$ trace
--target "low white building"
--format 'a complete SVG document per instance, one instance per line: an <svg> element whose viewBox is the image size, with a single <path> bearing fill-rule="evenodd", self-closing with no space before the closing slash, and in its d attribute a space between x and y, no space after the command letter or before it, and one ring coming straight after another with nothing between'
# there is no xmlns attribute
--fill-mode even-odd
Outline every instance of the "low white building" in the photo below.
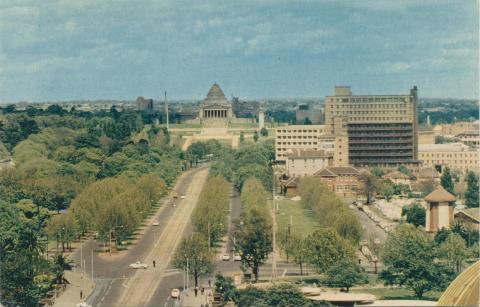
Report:
<svg viewBox="0 0 480 307"><path fill-rule="evenodd" d="M323 150L317 150L307 149L303 150L297 149L291 149L287 152L286 163L286 172L288 177L299 177L311 175L324 168L331 165L333 161L333 154L326 152Z"/></svg>

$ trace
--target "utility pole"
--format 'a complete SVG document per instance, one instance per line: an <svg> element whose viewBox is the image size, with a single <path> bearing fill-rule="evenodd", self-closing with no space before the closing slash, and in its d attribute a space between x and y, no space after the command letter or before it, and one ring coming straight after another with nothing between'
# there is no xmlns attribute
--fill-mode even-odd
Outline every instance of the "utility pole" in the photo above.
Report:
<svg viewBox="0 0 480 307"><path fill-rule="evenodd" d="M211 247L211 243L210 230L210 223L208 220L207 225L208 239L208 243L209 251Z"/></svg>
<svg viewBox="0 0 480 307"><path fill-rule="evenodd" d="M81 267L83 264L83 245L81 240L81 236L80 239L80 250L81 254L80 257L81 255L80 263Z"/></svg>
<svg viewBox="0 0 480 307"><path fill-rule="evenodd" d="M91 253L91 278L93 281L94 277L94 268L93 263L94 259L93 248L92 246Z"/></svg>
<svg viewBox="0 0 480 307"><path fill-rule="evenodd" d="M167 93L165 90L164 103L164 110L166 118L166 127L168 131L169 128L169 114L167 100Z"/></svg>
<svg viewBox="0 0 480 307"><path fill-rule="evenodd" d="M189 266L188 257L185 259L187 260L186 265L186 288L188 291L188 285L189 277L188 279Z"/></svg>
<svg viewBox="0 0 480 307"><path fill-rule="evenodd" d="M112 247L112 241L111 243L112 237L112 231L110 227L109 232L109 255L111 255Z"/></svg>
<svg viewBox="0 0 480 307"><path fill-rule="evenodd" d="M272 242L273 248L272 267L272 281L273 283L276 278L276 232L276 219L275 192L275 182L276 184L275 176L275 172L273 175L272 201L273 209L273 216L272 221L273 219L272 228Z"/></svg>

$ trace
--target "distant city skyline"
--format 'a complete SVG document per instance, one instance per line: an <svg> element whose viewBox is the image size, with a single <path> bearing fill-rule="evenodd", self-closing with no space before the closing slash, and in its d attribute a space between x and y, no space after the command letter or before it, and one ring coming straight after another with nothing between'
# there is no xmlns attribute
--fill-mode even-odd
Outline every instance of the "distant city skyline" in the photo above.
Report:
<svg viewBox="0 0 480 307"><path fill-rule="evenodd" d="M321 98L332 94L335 85L350 85L354 94L407 94L412 85L418 85L420 97L478 99L478 15L478 1L385 1L375 0L353 1L243 1L236 3L229 1L182 1L131 1L57 0L39 4L35 0L5 1L0 4L0 68L0 103L24 101L133 100L139 96L160 100L166 90L171 100L202 100L213 82L219 83L227 97L236 96L244 99L291 98Z"/></svg>

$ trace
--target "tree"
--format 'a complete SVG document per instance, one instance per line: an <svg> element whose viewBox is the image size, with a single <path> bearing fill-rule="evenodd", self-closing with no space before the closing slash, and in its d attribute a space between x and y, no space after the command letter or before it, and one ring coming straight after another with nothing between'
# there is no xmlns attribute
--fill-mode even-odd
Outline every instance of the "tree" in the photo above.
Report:
<svg viewBox="0 0 480 307"><path fill-rule="evenodd" d="M467 185L467 190L465 194L465 203L467 207L472 208L478 208L480 203L479 200L479 189L480 191L479 183L479 179L477 175L472 171L469 171L466 177Z"/></svg>
<svg viewBox="0 0 480 307"><path fill-rule="evenodd" d="M307 261L315 268L317 272L322 273L326 271L335 264L346 259L354 259L354 248L348 241L340 237L334 230L328 229L323 229L315 231L306 238L306 244L308 247Z"/></svg>
<svg viewBox="0 0 480 307"><path fill-rule="evenodd" d="M455 195L454 186L454 185L450 171L448 167L447 166L444 170L442 175L440 179L440 182L443 187L443 188L453 195Z"/></svg>
<svg viewBox="0 0 480 307"><path fill-rule="evenodd" d="M257 131L255 129L253 137L254 142L258 142L259 136Z"/></svg>
<svg viewBox="0 0 480 307"><path fill-rule="evenodd" d="M303 125L312 125L312 122L307 116L304 120Z"/></svg>
<svg viewBox="0 0 480 307"><path fill-rule="evenodd" d="M402 209L401 217L405 216L407 222L416 226L416 227L421 226L425 226L426 215L426 211L420 204L416 203L412 204L414 205L404 206Z"/></svg>
<svg viewBox="0 0 480 307"><path fill-rule="evenodd" d="M230 277L225 277L221 274L217 274L215 277L215 293L221 294L223 302L225 303L231 300L235 302L236 300L236 291L234 283L232 278Z"/></svg>
<svg viewBox="0 0 480 307"><path fill-rule="evenodd" d="M77 237L78 233L78 224L72 212L69 211L68 213L58 214L51 218L47 224L46 231L50 238L55 239L61 243L62 247L62 252L65 252L65 247L70 248L70 243Z"/></svg>
<svg viewBox="0 0 480 307"><path fill-rule="evenodd" d="M380 178L385 174L384 172L381 168L377 167L372 167L370 170L371 173L375 176Z"/></svg>
<svg viewBox="0 0 480 307"><path fill-rule="evenodd" d="M243 132L244 131L240 132L240 136L239 139L240 143L243 143L245 141L245 137Z"/></svg>
<svg viewBox="0 0 480 307"><path fill-rule="evenodd" d="M289 284L281 284L265 290L251 287L237 291L237 298L236 305L240 307L257 306L265 307L272 306L314 306L315 304L310 302L295 285ZM320 306L332 306L323 302Z"/></svg>
<svg viewBox="0 0 480 307"><path fill-rule="evenodd" d="M394 231L389 233L381 254L382 259L385 266L379 277L384 280L386 285L397 285L404 286L413 291L418 298L422 297L425 292L435 289L443 290L453 278L453 272L446 267L434 261L435 257L435 252L433 238L426 234L423 228L408 224L400 224Z"/></svg>
<svg viewBox="0 0 480 307"><path fill-rule="evenodd" d="M351 259L343 259L328 269L326 273L326 284L330 286L337 287L346 288L346 292L349 292L350 287L368 282L368 278L363 272L362 268L357 264L355 260Z"/></svg>
<svg viewBox="0 0 480 307"><path fill-rule="evenodd" d="M207 242L202 235L195 233L189 237L182 240L174 256L174 266L180 270L186 269L188 264L188 273L194 277L195 287L198 287L198 281L199 277L204 276L212 272L214 268L214 255L210 250Z"/></svg>
<svg viewBox="0 0 480 307"><path fill-rule="evenodd" d="M392 183L385 183L383 186L382 193L387 201L390 201L394 194L394 190L393 185Z"/></svg>
<svg viewBox="0 0 480 307"><path fill-rule="evenodd" d="M292 236L288 243L290 252L292 255L295 263L299 265L300 269L300 275L303 275L303 267L306 262L307 262L309 253L309 248L308 243L305 239L298 236Z"/></svg>
<svg viewBox="0 0 480 307"><path fill-rule="evenodd" d="M268 137L268 129L264 127L260 130L260 135L263 137Z"/></svg>
<svg viewBox="0 0 480 307"><path fill-rule="evenodd" d="M473 226L472 228L469 224L457 222L451 227L451 231L456 234L460 235L466 242L468 247L472 247L473 245L478 244L479 240L478 230L476 230Z"/></svg>
<svg viewBox="0 0 480 307"><path fill-rule="evenodd" d="M465 261L469 256L469 252L467 248L465 240L459 235L454 233L450 233L444 241L440 244L438 248L439 256L447 261L450 266L454 269L457 274L461 272L463 265Z"/></svg>
<svg viewBox="0 0 480 307"><path fill-rule="evenodd" d="M362 171L364 172L361 172L359 178L362 183L361 186L361 190L365 196L366 198L366 203L369 204L371 203L371 200L374 193L379 191L380 187L380 184L378 180L375 176L370 173L366 171Z"/></svg>
<svg viewBox="0 0 480 307"><path fill-rule="evenodd" d="M255 281L258 281L259 269L260 265L264 263L267 259L269 254L272 250L272 226L270 217L267 210L259 208L251 208L242 213L239 221L236 225L234 237L235 237L235 248L240 255L241 255L242 261L250 267L255 277Z"/></svg>

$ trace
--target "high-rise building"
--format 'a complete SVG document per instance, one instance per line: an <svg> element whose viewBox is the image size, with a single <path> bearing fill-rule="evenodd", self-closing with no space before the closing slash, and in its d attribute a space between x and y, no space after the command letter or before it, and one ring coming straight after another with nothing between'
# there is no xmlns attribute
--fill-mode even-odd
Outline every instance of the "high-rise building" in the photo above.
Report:
<svg viewBox="0 0 480 307"><path fill-rule="evenodd" d="M418 150L417 146L418 132L417 105L417 86L413 87L408 95L353 95L349 86L336 86L334 96L327 96L325 100L325 131L334 137L335 143L335 150L334 161L335 165L376 166L390 166L418 164Z"/></svg>

